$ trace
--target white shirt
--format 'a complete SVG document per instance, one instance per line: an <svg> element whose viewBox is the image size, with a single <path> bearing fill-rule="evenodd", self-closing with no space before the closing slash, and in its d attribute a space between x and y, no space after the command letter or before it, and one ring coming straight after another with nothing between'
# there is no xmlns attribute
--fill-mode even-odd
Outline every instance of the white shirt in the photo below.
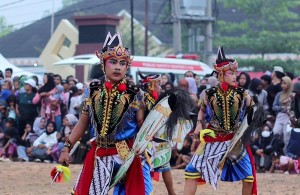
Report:
<svg viewBox="0 0 300 195"><path fill-rule="evenodd" d="M49 135L45 134L47 133L45 131L44 133L40 135L37 139L37 140L34 141L33 146L37 147L40 144L45 144L47 148L49 148L56 144L58 142L57 139L57 132L55 132Z"/></svg>

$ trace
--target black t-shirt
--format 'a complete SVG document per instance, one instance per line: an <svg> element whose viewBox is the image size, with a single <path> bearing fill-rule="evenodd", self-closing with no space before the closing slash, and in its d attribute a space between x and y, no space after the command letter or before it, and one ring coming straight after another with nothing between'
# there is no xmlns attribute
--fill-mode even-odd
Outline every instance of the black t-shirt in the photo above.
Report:
<svg viewBox="0 0 300 195"><path fill-rule="evenodd" d="M31 94L25 93L20 93L19 96L18 100L19 112L22 118L34 118L38 115L37 111L37 107L32 101L35 95L35 93L29 93Z"/></svg>
<svg viewBox="0 0 300 195"><path fill-rule="evenodd" d="M190 147L183 147L179 153L183 155L189 155L190 151Z"/></svg>

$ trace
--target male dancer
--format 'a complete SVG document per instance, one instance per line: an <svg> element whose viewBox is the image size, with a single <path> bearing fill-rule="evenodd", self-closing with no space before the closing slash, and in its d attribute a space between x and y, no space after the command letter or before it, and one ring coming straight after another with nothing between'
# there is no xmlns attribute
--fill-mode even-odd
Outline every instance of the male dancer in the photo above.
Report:
<svg viewBox="0 0 300 195"><path fill-rule="evenodd" d="M133 143L136 134L144 119L144 106L142 101L143 97L138 88L125 80L125 75L132 62L130 52L127 48L123 47L120 35L117 33L113 36L108 33L101 53L96 53L101 62L102 69L105 74L105 78L99 82L93 82L89 85L88 92L88 96L85 100L81 117L64 145L60 159L60 163L65 163L69 165L70 159L68 154L74 143L80 139L90 124L95 131L95 141L92 142L92 147L86 157L83 168L75 185L72 194L77 195L89 195L107 194L112 178L126 158ZM145 194L145 187L140 158L136 156L134 160L126 174L126 178L115 186L114 194L123 194L136 195Z"/></svg>
<svg viewBox="0 0 300 195"><path fill-rule="evenodd" d="M216 189L217 185L217 181L220 176L222 181L229 181L231 182L243 180L242 194L245 195L255 194L255 191L252 192L252 188L254 180L250 159L247 151L240 140L233 150L229 152L224 162L223 157L230 145L230 141L239 130L239 125L247 113L254 105L254 103L248 93L244 89L237 87L236 76L238 65L237 61L233 59L227 59L223 51L223 48L219 48L216 63L214 67L218 74L219 85L206 90L205 97L201 104L201 107L198 116L197 125L194 133L198 136L199 132L207 128L212 130L217 135L212 137L206 136L200 136L200 140L204 140L199 146L192 159L185 170L185 175L186 181L185 183L184 194L187 195L195 194L197 189L197 179L203 179L210 184ZM206 127L202 126L204 119L206 119ZM219 169L223 169L221 174ZM203 132L199 135L203 135Z"/></svg>
<svg viewBox="0 0 300 195"><path fill-rule="evenodd" d="M160 75L152 74L148 75L144 75L140 72L139 71L139 75L141 78L141 85L144 92L144 102L146 107L145 110L145 118L149 112L150 112L157 102L160 95L164 95L160 93L161 89L160 82L161 80ZM150 172L152 171L151 168L151 160L150 155L153 155L152 151L146 150L144 154L144 157L142 162L143 166L143 170L145 181L146 194L153 192L153 188L151 184L151 177ZM176 195L173 186L171 170L170 164L168 163L153 170L156 172L162 172L162 176L169 195ZM164 141L166 142L159 143L160 147L165 144L165 147L169 147L170 145L167 140ZM151 150L153 146L149 143L149 149ZM167 139L165 135L164 139Z"/></svg>

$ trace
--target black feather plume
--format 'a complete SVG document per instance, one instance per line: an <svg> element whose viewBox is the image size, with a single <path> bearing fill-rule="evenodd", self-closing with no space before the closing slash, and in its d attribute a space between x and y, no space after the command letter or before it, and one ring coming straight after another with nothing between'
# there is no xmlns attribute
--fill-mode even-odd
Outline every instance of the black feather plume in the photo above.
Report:
<svg viewBox="0 0 300 195"><path fill-rule="evenodd" d="M262 126L266 121L266 114L262 106L258 106L255 112L254 112L253 108L249 109L246 116L249 125L248 127L244 133L241 139L243 144L250 144L251 140L251 137L254 131L258 128Z"/></svg>
<svg viewBox="0 0 300 195"><path fill-rule="evenodd" d="M169 94L170 96L168 100L169 105L172 111L166 123L167 135L170 141L175 127L177 123L179 118L181 118L189 120L190 118L191 111L193 110L194 106L194 102L189 93L185 90L178 88L173 89Z"/></svg>

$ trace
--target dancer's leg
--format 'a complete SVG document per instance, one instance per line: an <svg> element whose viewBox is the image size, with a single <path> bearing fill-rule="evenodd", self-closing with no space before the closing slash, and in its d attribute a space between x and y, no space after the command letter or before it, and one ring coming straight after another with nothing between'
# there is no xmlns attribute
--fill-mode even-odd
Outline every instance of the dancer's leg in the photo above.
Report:
<svg viewBox="0 0 300 195"><path fill-rule="evenodd" d="M184 195L195 195L197 188L197 180L195 179L186 179L185 182L184 191Z"/></svg>
<svg viewBox="0 0 300 195"><path fill-rule="evenodd" d="M166 187L169 195L176 195L176 194L173 187L172 177L171 170L166 170L168 171L162 172L162 176Z"/></svg>

